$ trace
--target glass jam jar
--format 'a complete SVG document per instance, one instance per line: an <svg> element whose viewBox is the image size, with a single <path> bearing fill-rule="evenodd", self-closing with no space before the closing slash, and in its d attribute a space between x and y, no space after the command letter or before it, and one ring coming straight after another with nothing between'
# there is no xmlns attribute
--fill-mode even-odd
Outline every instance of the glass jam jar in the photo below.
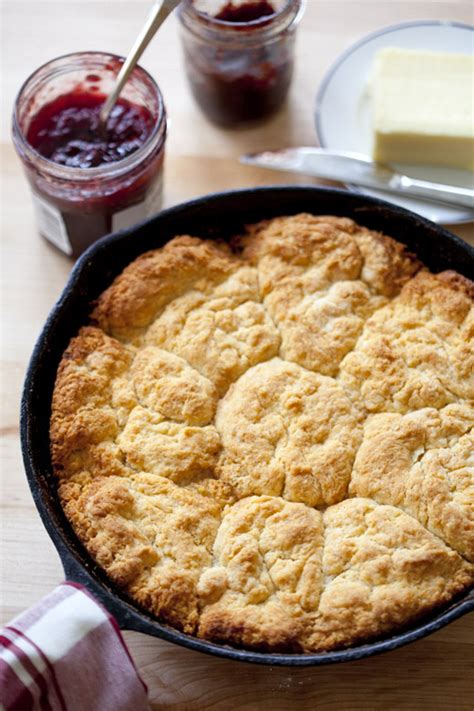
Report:
<svg viewBox="0 0 474 711"><path fill-rule="evenodd" d="M179 15L187 76L195 99L208 118L220 125L230 127L260 120L270 115L280 107L286 97L293 73L295 32L304 9L302 0L183 0L179 8Z"/></svg>
<svg viewBox="0 0 474 711"><path fill-rule="evenodd" d="M140 67L135 68L109 118L105 132L98 128L99 109L112 87L124 59L114 55L96 52L82 52L62 56L40 67L22 86L15 103L13 115L13 140L30 184L40 234L68 255L75 257L104 234L127 227L157 211L161 205L163 164L166 133L166 112L159 88L150 75Z"/></svg>

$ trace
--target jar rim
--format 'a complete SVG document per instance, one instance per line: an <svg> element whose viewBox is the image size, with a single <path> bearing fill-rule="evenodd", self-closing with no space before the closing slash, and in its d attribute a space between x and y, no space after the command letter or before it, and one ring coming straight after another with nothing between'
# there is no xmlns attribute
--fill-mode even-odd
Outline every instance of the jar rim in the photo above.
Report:
<svg viewBox="0 0 474 711"><path fill-rule="evenodd" d="M183 7L187 7L211 24L225 27L238 29L244 26L255 27L271 23L276 17L281 15L286 12L294 0L286 0L285 4L279 10L275 10L272 14L262 16L253 20L247 21L233 21L223 20L197 9L192 0L184 1Z"/></svg>
<svg viewBox="0 0 474 711"><path fill-rule="evenodd" d="M55 66L68 60L83 59L89 57L107 61L113 60L122 63L126 60L123 56L112 53L91 50L67 53L54 58L44 63L28 76L21 86L15 98L12 117L12 129L13 141L21 157L34 162L36 168L40 171L60 179L71 181L86 181L95 180L102 177L118 177L132 170L159 145L163 143L166 136L167 124L166 120L167 116L162 94L157 83L148 71L139 65L134 68L131 75L140 75L147 83L157 98L157 114L152 131L144 143L135 151L122 159L94 167L85 168L65 166L49 159L39 153L28 141L20 123L20 115L19 111L22 99L27 90L40 78L48 82L48 75L47 70L54 70ZM71 63L70 67L71 71L75 68ZM66 74L68 69L61 73Z"/></svg>
<svg viewBox="0 0 474 711"><path fill-rule="evenodd" d="M191 30L197 27L204 33L215 36L225 32L227 36L239 37L244 41L255 39L261 41L263 35L271 36L281 31L280 25L285 23L285 28L299 22L304 11L305 0L287 0L283 7L270 15L265 15L252 21L236 22L218 19L196 8L192 0L183 0L178 9L178 16L184 26ZM195 22L194 28L190 28L186 22L186 18Z"/></svg>

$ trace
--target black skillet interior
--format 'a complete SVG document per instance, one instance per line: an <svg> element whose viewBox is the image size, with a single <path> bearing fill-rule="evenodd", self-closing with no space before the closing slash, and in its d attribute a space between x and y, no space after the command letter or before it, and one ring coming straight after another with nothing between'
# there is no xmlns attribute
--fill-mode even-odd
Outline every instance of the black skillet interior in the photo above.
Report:
<svg viewBox="0 0 474 711"><path fill-rule="evenodd" d="M70 339L88 319L91 303L127 264L144 251L161 246L174 235L188 233L208 238L232 236L239 233L244 225L266 218L303 212L347 216L370 228L383 231L406 245L434 272L452 268L474 279L474 249L452 234L428 221L402 209L381 201L345 191L325 188L288 186L250 189L211 195L168 209L140 225L104 238L90 248L76 263L61 297L50 314L33 352L26 378L21 408L21 434L23 458L32 494L43 521L60 555L67 579L84 584L115 616L121 628L141 631L202 652L242 661L273 665L306 666L353 660L392 649L429 634L474 608L473 592L451 603L449 607L390 637L354 648L330 653L301 655L256 653L201 641L160 623L138 608L113 586L76 539L60 507L51 470L48 435L51 399L58 364Z"/></svg>

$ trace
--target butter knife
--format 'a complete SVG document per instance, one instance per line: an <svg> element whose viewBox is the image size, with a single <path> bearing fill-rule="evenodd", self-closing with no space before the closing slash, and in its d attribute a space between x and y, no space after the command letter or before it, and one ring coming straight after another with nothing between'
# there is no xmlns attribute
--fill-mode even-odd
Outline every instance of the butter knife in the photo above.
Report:
<svg viewBox="0 0 474 711"><path fill-rule="evenodd" d="M365 155L355 153L330 151L325 149L309 147L296 147L243 155L239 158L241 163L275 170L298 173L348 183L353 183L364 187L373 188L409 197L414 197L436 202L441 202L452 206L468 208L474 212L474 189L465 188L417 179L398 173L386 165L374 162Z"/></svg>

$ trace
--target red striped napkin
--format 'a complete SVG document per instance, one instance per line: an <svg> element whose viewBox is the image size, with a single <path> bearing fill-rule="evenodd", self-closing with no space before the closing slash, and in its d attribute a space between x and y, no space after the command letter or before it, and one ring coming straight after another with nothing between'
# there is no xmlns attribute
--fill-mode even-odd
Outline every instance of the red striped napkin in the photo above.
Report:
<svg viewBox="0 0 474 711"><path fill-rule="evenodd" d="M114 618L81 586L71 583L63 583L33 608L22 614L0 631L0 711L28 711L32 709L51 711L149 711L146 686L140 678Z"/></svg>

